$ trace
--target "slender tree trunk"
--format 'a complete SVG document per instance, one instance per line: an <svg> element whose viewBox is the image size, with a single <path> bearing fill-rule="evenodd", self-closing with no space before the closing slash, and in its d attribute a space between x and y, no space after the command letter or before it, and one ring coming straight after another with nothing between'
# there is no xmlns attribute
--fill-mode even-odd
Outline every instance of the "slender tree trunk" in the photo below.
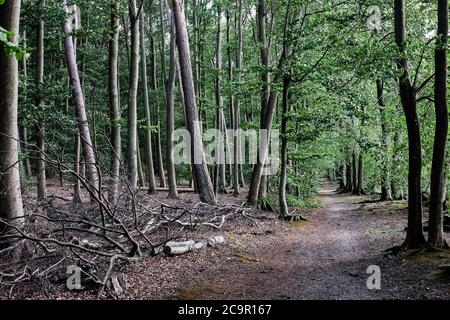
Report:
<svg viewBox="0 0 450 320"><path fill-rule="evenodd" d="M227 28L226 33L227 45L228 75L228 81L230 85L233 81L233 63L231 47L231 19L230 10L226 10L226 14ZM229 128L232 129L234 128L234 117L235 119L234 111L235 97L233 91L230 92L228 103L229 115ZM225 133L226 131L225 139L226 145L227 155L231 155L232 153L229 136L225 126ZM229 186L233 186L233 166L232 161L228 161L229 175Z"/></svg>
<svg viewBox="0 0 450 320"><path fill-rule="evenodd" d="M109 43L109 104L110 110L111 132L110 141L111 139L111 162L110 169L112 178L109 193L109 201L113 203L117 201L119 196L120 176L120 171L122 156L121 131L121 118L119 92L118 61L119 63L119 35L120 29L119 6L119 1L114 1L112 5L111 22L112 33Z"/></svg>
<svg viewBox="0 0 450 320"><path fill-rule="evenodd" d="M241 150L239 130L240 130L240 94L237 93L234 106L234 123L233 127L234 131L233 156L234 156L233 177L234 196L238 196L240 193L240 178L239 174L241 163ZM240 85L242 78L241 66L242 68L242 51L243 47L242 16L242 0L238 0L238 11L237 28L238 32L237 41L236 64L236 68L238 73L237 77L237 81Z"/></svg>
<svg viewBox="0 0 450 320"><path fill-rule="evenodd" d="M134 16L137 11L136 0L129 0L129 6L130 28L131 34L130 57L130 73L128 99L128 172L130 184L133 188L137 188L138 180L138 164L137 153L138 149L137 140L137 102L139 70L139 17Z"/></svg>
<svg viewBox="0 0 450 320"><path fill-rule="evenodd" d="M0 52L0 117L0 151L0 218L13 219L19 224L22 220L23 214L22 198L20 184L20 178L17 142L19 138L17 122L18 98L18 62L15 56L6 54L3 48ZM8 1L0 6L0 27L12 32L13 36L10 40L13 43L17 43L17 36L19 33L20 10L21 0L15 1ZM5 227L0 225L0 232Z"/></svg>
<svg viewBox="0 0 450 320"><path fill-rule="evenodd" d="M152 194L156 193L156 184L154 171L153 156L152 146L151 131L151 120L149 98L148 82L146 57L145 48L145 41L144 12L142 9L140 20L140 37L141 59L142 84L143 88L144 104L144 110L146 122L145 135L145 151L146 159L147 175L149 182L149 187L148 192Z"/></svg>
<svg viewBox="0 0 450 320"><path fill-rule="evenodd" d="M169 72L165 87L166 91L167 119L167 153L166 153L168 177L169 193L168 197L171 199L177 199L178 197L176 174L174 162L173 141L175 125L174 124L174 91L176 76L176 51L175 26L172 18L170 37L170 61Z"/></svg>
<svg viewBox="0 0 450 320"><path fill-rule="evenodd" d="M45 0L39 0L39 15L37 41L36 68L36 82L39 88L36 100L36 106L40 113L36 128L36 143L38 155L37 166L37 191L39 200L45 200L47 196L46 187L46 177L45 148L45 127L43 111L44 113L44 97L43 93L44 85L44 22L43 17L45 5Z"/></svg>
<svg viewBox="0 0 450 320"><path fill-rule="evenodd" d="M416 90L410 82L408 61L405 57L400 57L397 62L399 68L403 73L399 80L401 102L405 113L408 130L409 156L408 198L408 227L406 239L402 247L410 249L419 248L426 244L425 238L423 233L422 208L421 178L422 170L422 156L421 137L419 120L417 112ZM395 30L395 40L401 55L405 55L407 41L406 40L405 0L395 0L394 4Z"/></svg>
<svg viewBox="0 0 450 320"><path fill-rule="evenodd" d="M153 37L151 37L151 88L154 94L156 122L157 130L155 138L156 146L156 160L158 167L158 172L160 183L160 187L164 188L166 187L164 166L163 161L161 142L161 130L160 111L160 107L158 91L157 65L156 62L156 53L155 42Z"/></svg>
<svg viewBox="0 0 450 320"><path fill-rule="evenodd" d="M280 214L283 218L289 216L289 210L286 198L287 173L288 157L288 151L287 128L288 121L289 103L289 93L290 79L286 76L283 81L283 96L282 107L281 134L281 162L280 183L279 192Z"/></svg>
<svg viewBox="0 0 450 320"><path fill-rule="evenodd" d="M66 33L66 37L64 41L67 64L75 107L76 114L78 119L78 124L80 133L81 143L86 163L88 179L93 188L97 189L99 180L96 164L96 157L94 148L92 142L87 118L84 98L77 66L74 44L71 36L72 28L69 20L66 20L64 24L64 32ZM68 12L66 1L64 0L63 4L66 15Z"/></svg>
<svg viewBox="0 0 450 320"><path fill-rule="evenodd" d="M145 187L145 180L142 161L141 154L140 145L139 131L136 136L137 152L137 162L138 180L138 184L141 188Z"/></svg>
<svg viewBox="0 0 450 320"><path fill-rule="evenodd" d="M346 185L345 192L350 193L353 191L353 187L352 166L352 162L351 158L347 161L346 166Z"/></svg>
<svg viewBox="0 0 450 320"><path fill-rule="evenodd" d="M221 85L222 71L222 32L221 28L222 10L219 4L217 7L217 20L216 43L216 81L215 85L216 105L216 128L220 134L219 140L217 144L217 153L216 158L217 162L216 166L217 174L215 174L215 191L222 193L226 193L225 164L225 142L223 138L225 133L226 124L225 123L223 108L223 102Z"/></svg>
<svg viewBox="0 0 450 320"><path fill-rule="evenodd" d="M359 156L358 165L358 176L357 193L360 197L364 192L363 180L364 176L364 151L363 148L360 152Z"/></svg>
<svg viewBox="0 0 450 320"><path fill-rule="evenodd" d="M448 18L449 0L438 0L438 35L435 52L435 96L436 124L431 179L430 205L429 232L428 245L432 248L442 248L446 246L445 240L443 236L443 209L445 185L445 177L444 173L448 134L448 127L449 123L448 116L447 93L447 65L448 25Z"/></svg>
<svg viewBox="0 0 450 320"><path fill-rule="evenodd" d="M27 98L28 92L28 70L27 59L22 59L23 66L24 86L24 91L25 99ZM22 140L23 144L22 149L26 152L28 153L28 131L27 127L24 126L21 130L22 136ZM30 161L29 156L28 156L24 159L23 164L24 170L27 177L27 178L31 178L32 177L32 173ZM26 31L24 31L23 34L23 50L27 51L27 38ZM24 188L24 186L21 187Z"/></svg>
<svg viewBox="0 0 450 320"><path fill-rule="evenodd" d="M384 98L384 82L380 79L376 81L377 87L377 93L378 103L380 110L381 125L382 137L382 160L381 195L381 201L391 201L392 199L390 172L389 149L389 142L387 125L386 116L386 110L385 112L386 104Z"/></svg>
<svg viewBox="0 0 450 320"><path fill-rule="evenodd" d="M401 147L403 138L401 132L397 131L394 136L393 142L393 146L394 152L392 160L393 166L393 173L400 169ZM395 200L401 200L405 199L403 185L398 176L399 175L394 175L391 179L391 188L394 201Z"/></svg>
<svg viewBox="0 0 450 320"><path fill-rule="evenodd" d="M357 163L356 154L354 151L352 154L352 189L354 194L357 194L358 188L358 168Z"/></svg>
<svg viewBox="0 0 450 320"><path fill-rule="evenodd" d="M188 129L191 135L191 144L194 149L194 156L193 163L195 178L201 201L210 204L216 204L216 199L207 166L203 146L196 102L189 47L189 43L185 15L180 0L172 0L177 39L177 43L179 54L180 66L180 70L184 95L186 116L188 121Z"/></svg>
<svg viewBox="0 0 450 320"><path fill-rule="evenodd" d="M81 141L80 134L78 131L75 135L75 158L76 160L74 164L74 171L76 174L80 174L80 170L81 148ZM77 204L82 202L81 195L81 184L79 180L80 179L75 179L74 187L73 192L73 202Z"/></svg>

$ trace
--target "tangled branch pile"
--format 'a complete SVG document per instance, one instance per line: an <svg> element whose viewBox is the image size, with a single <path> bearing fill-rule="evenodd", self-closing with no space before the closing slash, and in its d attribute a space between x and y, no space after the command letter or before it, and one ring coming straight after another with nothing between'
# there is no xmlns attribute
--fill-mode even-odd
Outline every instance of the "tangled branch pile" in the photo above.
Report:
<svg viewBox="0 0 450 320"><path fill-rule="evenodd" d="M44 289L54 284L65 285L68 277L67 271L70 266L77 266L81 271L84 287L98 290L99 297L105 293L114 294L111 284L113 274L122 270L126 264L144 257L153 256L163 253L166 246L177 240L186 240L186 232L201 228L221 229L228 219L239 218L254 223L250 209L244 206L223 205L213 206L200 203L191 208L184 208L165 204L137 190L124 196L113 206L108 202L97 198L93 203L75 207L69 199L54 196L42 206L37 207L24 217L24 221L14 221L0 220L0 224L6 227L4 232L0 234L0 241L3 245L0 250L0 286L8 286L11 293L16 285L28 281L38 281ZM192 251L189 247L185 252Z"/></svg>

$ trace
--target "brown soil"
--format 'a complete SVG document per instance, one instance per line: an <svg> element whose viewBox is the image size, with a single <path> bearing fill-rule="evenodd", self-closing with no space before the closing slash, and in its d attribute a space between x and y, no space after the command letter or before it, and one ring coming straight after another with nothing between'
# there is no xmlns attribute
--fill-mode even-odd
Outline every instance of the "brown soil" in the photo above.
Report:
<svg viewBox="0 0 450 320"><path fill-rule="evenodd" d="M219 300L238 299L413 299L450 299L450 286L448 280L436 278L433 273L439 264L448 264L450 253L403 255L395 257L386 255L384 250L403 242L407 217L405 202L379 202L363 201L372 199L334 193L335 186L329 184L318 194L324 204L324 208L297 210L309 221L290 223L278 220L275 213L256 213L260 218L255 222L239 219L229 220L221 231L203 230L186 234L186 238L201 239L213 234L220 234L226 237L226 244L218 247L209 248L177 257L158 256L145 258L125 268L124 274L128 289L122 299L215 299ZM50 296L42 294L42 287L18 286L11 298L60 299L91 299L96 297L95 292L70 293L65 290L53 291ZM382 271L382 290L369 290L365 284L369 276L366 272L370 265L378 265ZM230 195L221 196L221 202L239 204L243 202L243 198L237 199ZM191 205L197 201L194 194L183 194L183 201ZM8 294L3 287L0 291L0 298L7 298ZM164 195L160 193L159 198L164 199Z"/></svg>
<svg viewBox="0 0 450 320"><path fill-rule="evenodd" d="M392 257L385 254L384 250L401 243L405 235L406 215L404 202L363 203L360 197L336 194L333 186L328 186L319 194L326 206L322 209L306 210L302 212L310 221L290 223L274 221L264 224L258 232L232 232L228 234L228 244L218 249L212 249L176 258L161 258L151 261L143 261L133 266L127 274L131 284L127 298L156 299L323 299L450 299L450 286L447 281L428 279L438 264L445 263L449 255L419 255ZM367 288L367 268L372 265L378 265L382 271L382 289L374 291Z"/></svg>

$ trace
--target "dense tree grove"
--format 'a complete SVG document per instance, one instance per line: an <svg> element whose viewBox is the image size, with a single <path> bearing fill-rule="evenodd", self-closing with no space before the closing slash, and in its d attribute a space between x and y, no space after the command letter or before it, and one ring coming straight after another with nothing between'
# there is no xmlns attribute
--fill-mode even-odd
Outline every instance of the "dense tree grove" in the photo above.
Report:
<svg viewBox="0 0 450 320"><path fill-rule="evenodd" d="M55 196L53 186L72 188L73 202L90 202L80 195L87 193L92 204L97 204L104 220L107 211L121 200L124 191L143 190L149 194L168 193L170 199L180 198L180 191L198 193L201 202L215 206L223 193L246 196L248 204L262 209L279 211L280 217L289 219L293 208L314 206L312 199L325 180L340 182L340 191L357 194L380 194L381 201L408 199L408 229L405 242L399 249L447 247L443 235L443 219L450 195L448 173L450 157L447 151L448 129L448 0L428 1L337 0L329 1L303 0L60 0L0 0L0 218L24 221L22 197L42 204ZM248 134L251 130L279 137L279 142L259 140L256 163L249 163L248 147L255 147ZM429 234L425 237L423 208L429 206ZM176 146L182 140L192 147L187 151ZM211 140L217 142L218 148L209 156ZM212 139L205 134L212 129L221 134ZM176 161L186 151L189 163ZM177 133L182 128L187 128L188 138ZM128 195L127 201L137 201Z"/></svg>

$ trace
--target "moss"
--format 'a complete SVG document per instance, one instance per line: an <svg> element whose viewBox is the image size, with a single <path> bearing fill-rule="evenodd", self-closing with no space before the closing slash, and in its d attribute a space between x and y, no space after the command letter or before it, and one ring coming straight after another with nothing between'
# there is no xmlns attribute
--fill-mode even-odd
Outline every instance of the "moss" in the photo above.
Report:
<svg viewBox="0 0 450 320"><path fill-rule="evenodd" d="M178 295L174 298L181 300L198 300L202 299L205 295L213 293L221 293L223 289L221 284L211 279L208 279L200 285L194 287L182 288L180 289Z"/></svg>
<svg viewBox="0 0 450 320"><path fill-rule="evenodd" d="M289 222L290 227L294 230L299 230L303 228L308 222L309 221L297 221L293 222Z"/></svg>

